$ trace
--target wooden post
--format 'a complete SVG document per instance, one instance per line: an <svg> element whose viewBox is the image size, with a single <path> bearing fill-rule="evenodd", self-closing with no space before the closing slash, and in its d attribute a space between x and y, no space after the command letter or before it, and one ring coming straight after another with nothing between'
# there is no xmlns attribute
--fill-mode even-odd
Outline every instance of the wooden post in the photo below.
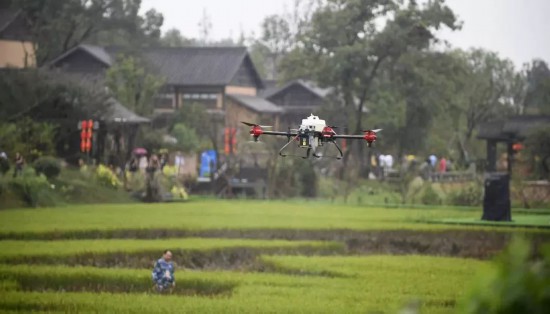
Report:
<svg viewBox="0 0 550 314"><path fill-rule="evenodd" d="M488 172L492 172L496 171L496 158L497 160L496 152L496 148L497 142L493 140L487 140L487 160L486 171Z"/></svg>
<svg viewBox="0 0 550 314"><path fill-rule="evenodd" d="M508 143L507 141L507 170L509 174L509 175L511 179L512 173L512 165L514 157L513 141L509 141Z"/></svg>

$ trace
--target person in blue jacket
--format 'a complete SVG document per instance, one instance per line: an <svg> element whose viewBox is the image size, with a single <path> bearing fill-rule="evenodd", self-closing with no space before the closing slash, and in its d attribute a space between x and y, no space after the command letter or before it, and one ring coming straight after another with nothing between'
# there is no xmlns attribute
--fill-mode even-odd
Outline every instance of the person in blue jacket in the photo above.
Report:
<svg viewBox="0 0 550 314"><path fill-rule="evenodd" d="M169 250L165 250L162 257L155 262L154 268L152 272L152 278L156 288L157 292L162 292L174 287L175 287L175 279L174 275L175 269L173 262L171 262L172 256L172 252Z"/></svg>

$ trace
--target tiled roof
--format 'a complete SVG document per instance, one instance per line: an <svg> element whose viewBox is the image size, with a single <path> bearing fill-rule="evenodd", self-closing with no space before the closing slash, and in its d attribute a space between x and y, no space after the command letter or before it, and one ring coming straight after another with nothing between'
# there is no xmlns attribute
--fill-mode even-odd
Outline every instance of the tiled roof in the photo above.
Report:
<svg viewBox="0 0 550 314"><path fill-rule="evenodd" d="M175 85L214 86L220 86L229 85L245 59L249 58L246 47L146 47L137 52L145 61L149 63L156 72L165 78L167 84ZM79 45L52 61L54 65L78 49L84 50L97 59L108 66L110 66L115 62L117 54L122 54L126 52L124 49L116 47L104 47L88 45ZM257 73L252 73L255 75L257 82L261 85L261 79ZM128 51L132 54L137 54L136 51Z"/></svg>
<svg viewBox="0 0 550 314"><path fill-rule="evenodd" d="M254 111L264 113L282 113L283 109L265 99L256 96L240 95L228 94L227 97L231 98L240 104Z"/></svg>

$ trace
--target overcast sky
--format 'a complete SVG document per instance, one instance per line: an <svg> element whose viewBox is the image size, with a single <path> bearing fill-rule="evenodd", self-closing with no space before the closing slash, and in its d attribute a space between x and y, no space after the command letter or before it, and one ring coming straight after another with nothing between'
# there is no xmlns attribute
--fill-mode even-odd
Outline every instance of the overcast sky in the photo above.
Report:
<svg viewBox="0 0 550 314"><path fill-rule="evenodd" d="M455 32L442 31L440 36L450 42L454 46L464 48L481 47L497 52L503 57L509 58L518 66L535 58L541 58L550 63L550 0L447 0L448 4L464 23L463 30ZM237 39L242 30L247 36L253 31L257 36L260 32L260 23L266 15L284 13L285 7L290 8L294 0L143 0L142 11L154 8L163 13L165 19L163 29L178 28L185 37L199 37L199 23L205 9L210 18L212 25L210 39L218 39L231 37Z"/></svg>

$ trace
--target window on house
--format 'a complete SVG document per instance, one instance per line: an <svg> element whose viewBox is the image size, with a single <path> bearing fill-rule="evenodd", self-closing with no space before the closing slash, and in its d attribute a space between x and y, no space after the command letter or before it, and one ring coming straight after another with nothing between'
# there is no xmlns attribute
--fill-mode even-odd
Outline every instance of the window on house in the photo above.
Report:
<svg viewBox="0 0 550 314"><path fill-rule="evenodd" d="M162 94L158 94L155 98L154 102L155 106L155 108L160 109L172 109L174 106L174 95L172 94L164 93Z"/></svg>
<svg viewBox="0 0 550 314"><path fill-rule="evenodd" d="M211 109L216 107L217 105L217 101L218 95L215 93L187 93L182 95L183 100L185 106L185 103L196 103L203 104L206 108L210 108Z"/></svg>

